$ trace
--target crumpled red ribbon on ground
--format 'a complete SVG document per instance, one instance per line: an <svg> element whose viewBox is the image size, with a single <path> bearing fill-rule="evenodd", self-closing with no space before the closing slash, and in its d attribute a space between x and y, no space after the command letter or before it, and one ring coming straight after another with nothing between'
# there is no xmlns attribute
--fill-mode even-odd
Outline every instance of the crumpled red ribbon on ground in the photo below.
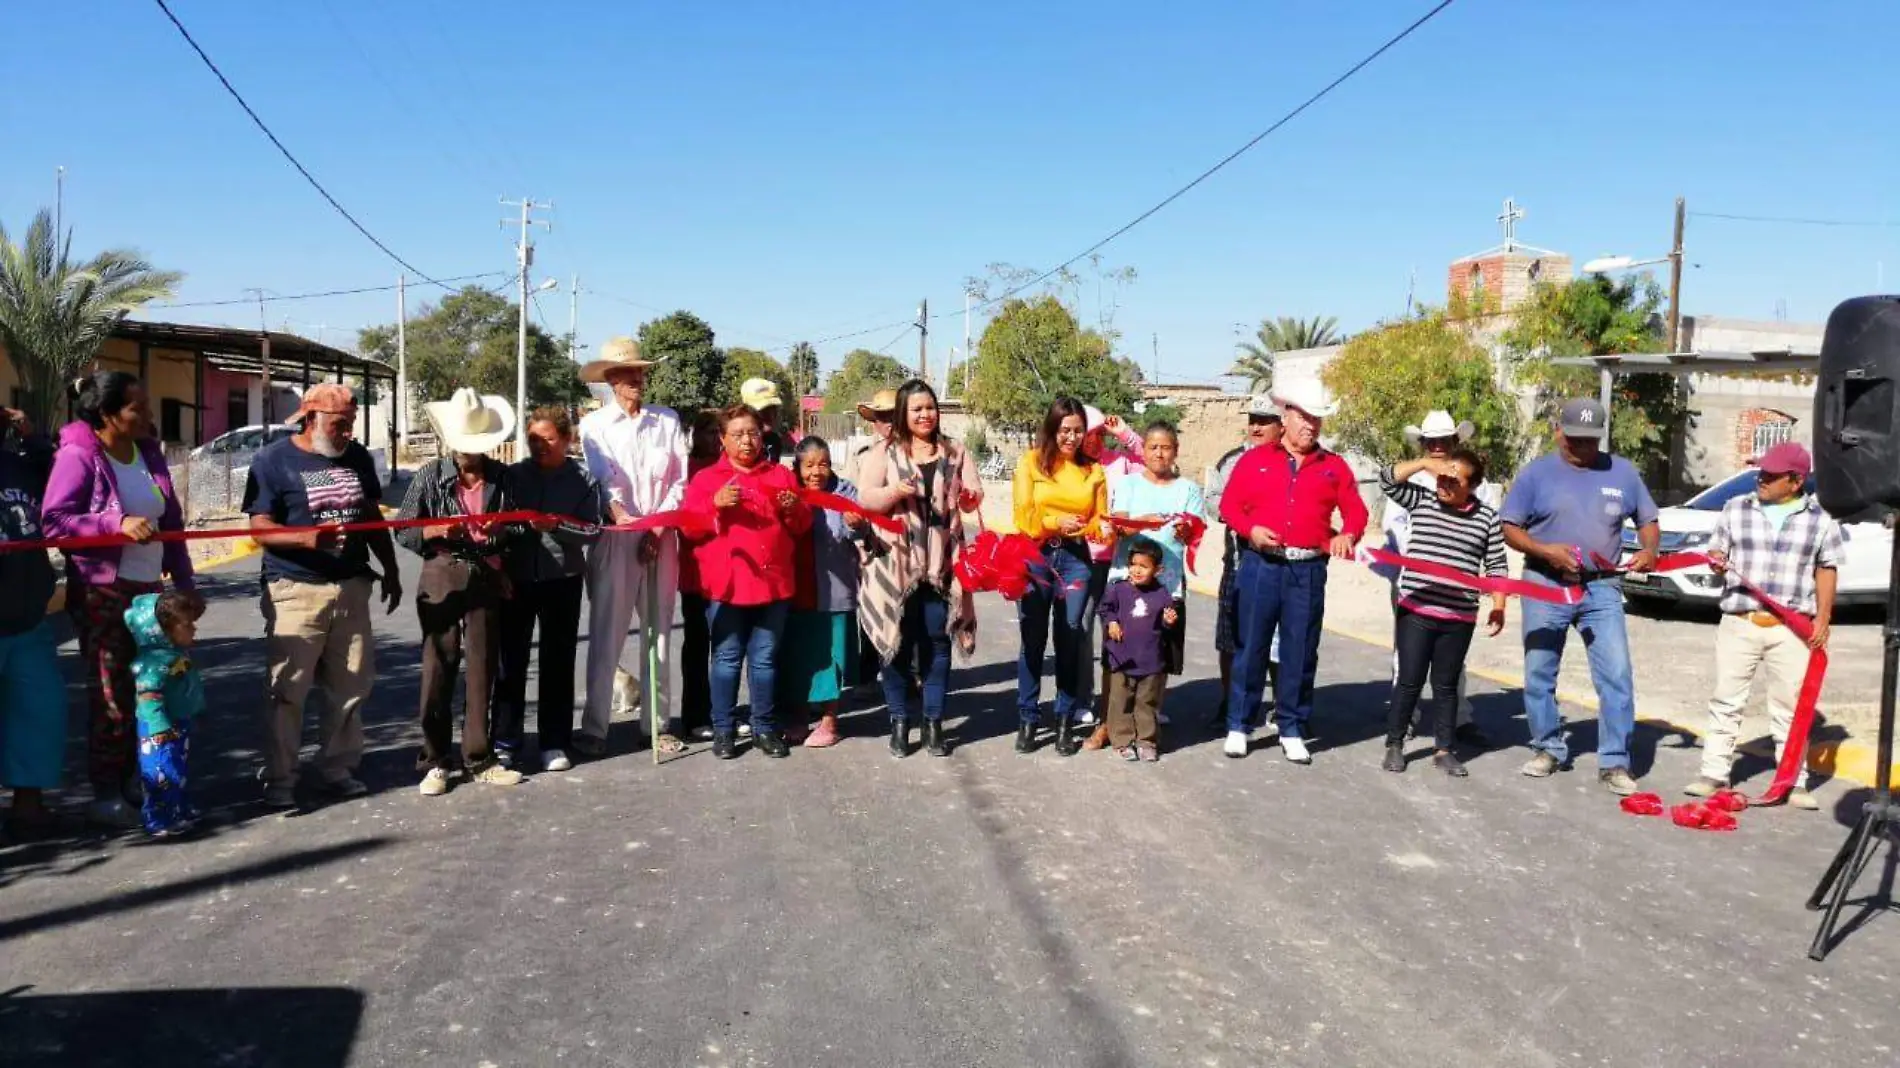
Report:
<svg viewBox="0 0 1900 1068"><path fill-rule="evenodd" d="M1619 804L1623 811L1634 815L1651 816L1661 816L1665 811L1665 805L1660 795L1652 792L1642 792L1622 798Z"/></svg>
<svg viewBox="0 0 1900 1068"><path fill-rule="evenodd" d="M1724 832L1738 830L1738 821L1730 813L1705 802L1697 802L1674 805L1670 809L1671 820L1678 826L1691 829Z"/></svg>

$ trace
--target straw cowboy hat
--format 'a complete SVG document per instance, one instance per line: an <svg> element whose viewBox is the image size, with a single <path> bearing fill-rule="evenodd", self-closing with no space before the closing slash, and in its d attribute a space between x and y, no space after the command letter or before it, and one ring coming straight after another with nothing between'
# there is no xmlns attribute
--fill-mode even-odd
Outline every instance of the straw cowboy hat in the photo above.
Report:
<svg viewBox="0 0 1900 1068"><path fill-rule="evenodd" d="M1423 439L1442 439L1455 437L1460 443L1467 441L1475 431L1474 424L1468 420L1455 423L1449 413L1443 410L1432 410L1420 425L1409 425L1404 428L1404 435L1409 444L1416 447Z"/></svg>
<svg viewBox="0 0 1900 1068"><path fill-rule="evenodd" d="M757 412L766 408L781 406L782 402L778 387L769 380L761 378L750 378L741 385L741 403Z"/></svg>
<svg viewBox="0 0 1900 1068"><path fill-rule="evenodd" d="M601 347L600 358L585 364L579 372L582 381L589 383L605 383L608 372L617 368L644 368L653 366L657 361L646 360L642 356L639 343L630 337L619 336L610 339Z"/></svg>
<svg viewBox="0 0 1900 1068"><path fill-rule="evenodd" d="M1312 417L1323 419L1333 416L1338 411L1338 403L1334 394L1316 379L1306 379L1285 387L1275 387L1269 396L1272 401L1283 409L1290 408L1297 409Z"/></svg>
<svg viewBox="0 0 1900 1068"><path fill-rule="evenodd" d="M514 431L515 413L509 402L501 396L480 394L473 388L464 387L456 391L448 401L429 402L425 409L445 447L454 453L485 454L507 441Z"/></svg>
<svg viewBox="0 0 1900 1068"><path fill-rule="evenodd" d="M879 414L890 415L896 411L896 389L884 388L875 392L869 402L862 402L857 405L856 409L860 417L868 421L874 421Z"/></svg>

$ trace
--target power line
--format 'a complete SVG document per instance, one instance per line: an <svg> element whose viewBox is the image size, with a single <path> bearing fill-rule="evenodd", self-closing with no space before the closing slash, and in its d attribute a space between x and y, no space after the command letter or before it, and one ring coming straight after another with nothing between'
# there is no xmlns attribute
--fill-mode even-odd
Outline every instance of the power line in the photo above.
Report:
<svg viewBox="0 0 1900 1068"><path fill-rule="evenodd" d="M1692 217L1734 221L1778 224L1849 228L1885 228L1900 227L1900 221L1886 220L1850 220L1758 215L1695 211L1687 213Z"/></svg>
<svg viewBox="0 0 1900 1068"><path fill-rule="evenodd" d="M443 282L430 276L401 257L373 234L333 197L326 189L282 142L236 89L172 11L165 0L154 0L184 39L258 128L296 170L323 198L326 202L362 235L393 261L426 282L448 288Z"/></svg>
<svg viewBox="0 0 1900 1068"><path fill-rule="evenodd" d="M287 295L272 295L265 298L271 302L282 302L393 291L400 287L396 284L364 287ZM256 303L256 296L239 299L155 304L148 307L166 309L227 306ZM482 272L484 273L450 277L438 280L439 283L466 281L502 275L507 272Z"/></svg>
<svg viewBox="0 0 1900 1068"><path fill-rule="evenodd" d="M1327 96L1362 70L1448 8L1455 0L1442 0L1432 8L1282 116L1264 130L1155 204L1092 245L1049 270L976 305L980 309L993 307L1022 292L1040 284L1081 260L1093 254L1153 216L1220 171ZM875 332L900 323L892 323L812 342L818 344ZM948 318L961 312L953 309L928 318L933 319ZM915 320L906 324L914 327Z"/></svg>
<svg viewBox="0 0 1900 1068"><path fill-rule="evenodd" d="M902 330L888 342L877 350L881 354L888 355L888 349L893 345L904 338L912 329L916 329L918 324L916 322L906 323Z"/></svg>

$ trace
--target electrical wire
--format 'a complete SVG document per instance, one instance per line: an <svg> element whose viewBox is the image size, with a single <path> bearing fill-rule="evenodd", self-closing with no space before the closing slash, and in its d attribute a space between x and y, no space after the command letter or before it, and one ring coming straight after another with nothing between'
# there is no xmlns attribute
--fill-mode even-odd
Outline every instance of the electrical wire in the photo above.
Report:
<svg viewBox="0 0 1900 1068"><path fill-rule="evenodd" d="M287 295L272 295L264 298L266 303L292 301L393 291L400 287L396 284L383 285ZM155 304L148 307L166 309L246 305L258 303L256 297L238 299ZM510 278L515 277L505 272L484 272L482 273L450 277L438 280L442 283L464 281L505 275Z"/></svg>
<svg viewBox="0 0 1900 1068"><path fill-rule="evenodd" d="M393 261L417 275L422 282L450 289L448 285L409 263L373 234L330 193L283 143L232 84L173 12L165 0L153 0L206 66L269 141L330 206L364 237Z"/></svg>
<svg viewBox="0 0 1900 1068"><path fill-rule="evenodd" d="M1731 221L1827 227L1880 229L1885 228L1900 227L1900 221L1849 220L1741 214L1697 211L1688 211L1687 215L1691 217Z"/></svg>
<svg viewBox="0 0 1900 1068"><path fill-rule="evenodd" d="M905 325L903 329L894 337L876 351L884 355L889 355L888 351L892 345L903 339L912 329L915 329L917 324L913 323Z"/></svg>

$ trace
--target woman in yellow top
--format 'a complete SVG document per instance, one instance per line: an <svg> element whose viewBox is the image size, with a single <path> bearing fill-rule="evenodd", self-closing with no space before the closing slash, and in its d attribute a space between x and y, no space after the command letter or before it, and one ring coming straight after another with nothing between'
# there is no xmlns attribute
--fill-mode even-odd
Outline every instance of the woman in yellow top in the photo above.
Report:
<svg viewBox="0 0 1900 1068"><path fill-rule="evenodd" d="M1086 434L1086 411L1081 401L1061 396L1052 403L1042 424L1035 449L1021 457L1014 477L1013 496L1015 523L1020 532L1042 541L1045 566L1019 604L1019 622L1022 646L1017 665L1019 726L1015 750L1027 754L1035 749L1044 658L1053 614L1056 688L1057 753L1072 756L1080 746L1072 735L1074 717L1086 703L1092 660L1089 619L1095 610L1089 539L1106 540L1113 536L1108 524L1107 484L1103 469L1080 448Z"/></svg>

